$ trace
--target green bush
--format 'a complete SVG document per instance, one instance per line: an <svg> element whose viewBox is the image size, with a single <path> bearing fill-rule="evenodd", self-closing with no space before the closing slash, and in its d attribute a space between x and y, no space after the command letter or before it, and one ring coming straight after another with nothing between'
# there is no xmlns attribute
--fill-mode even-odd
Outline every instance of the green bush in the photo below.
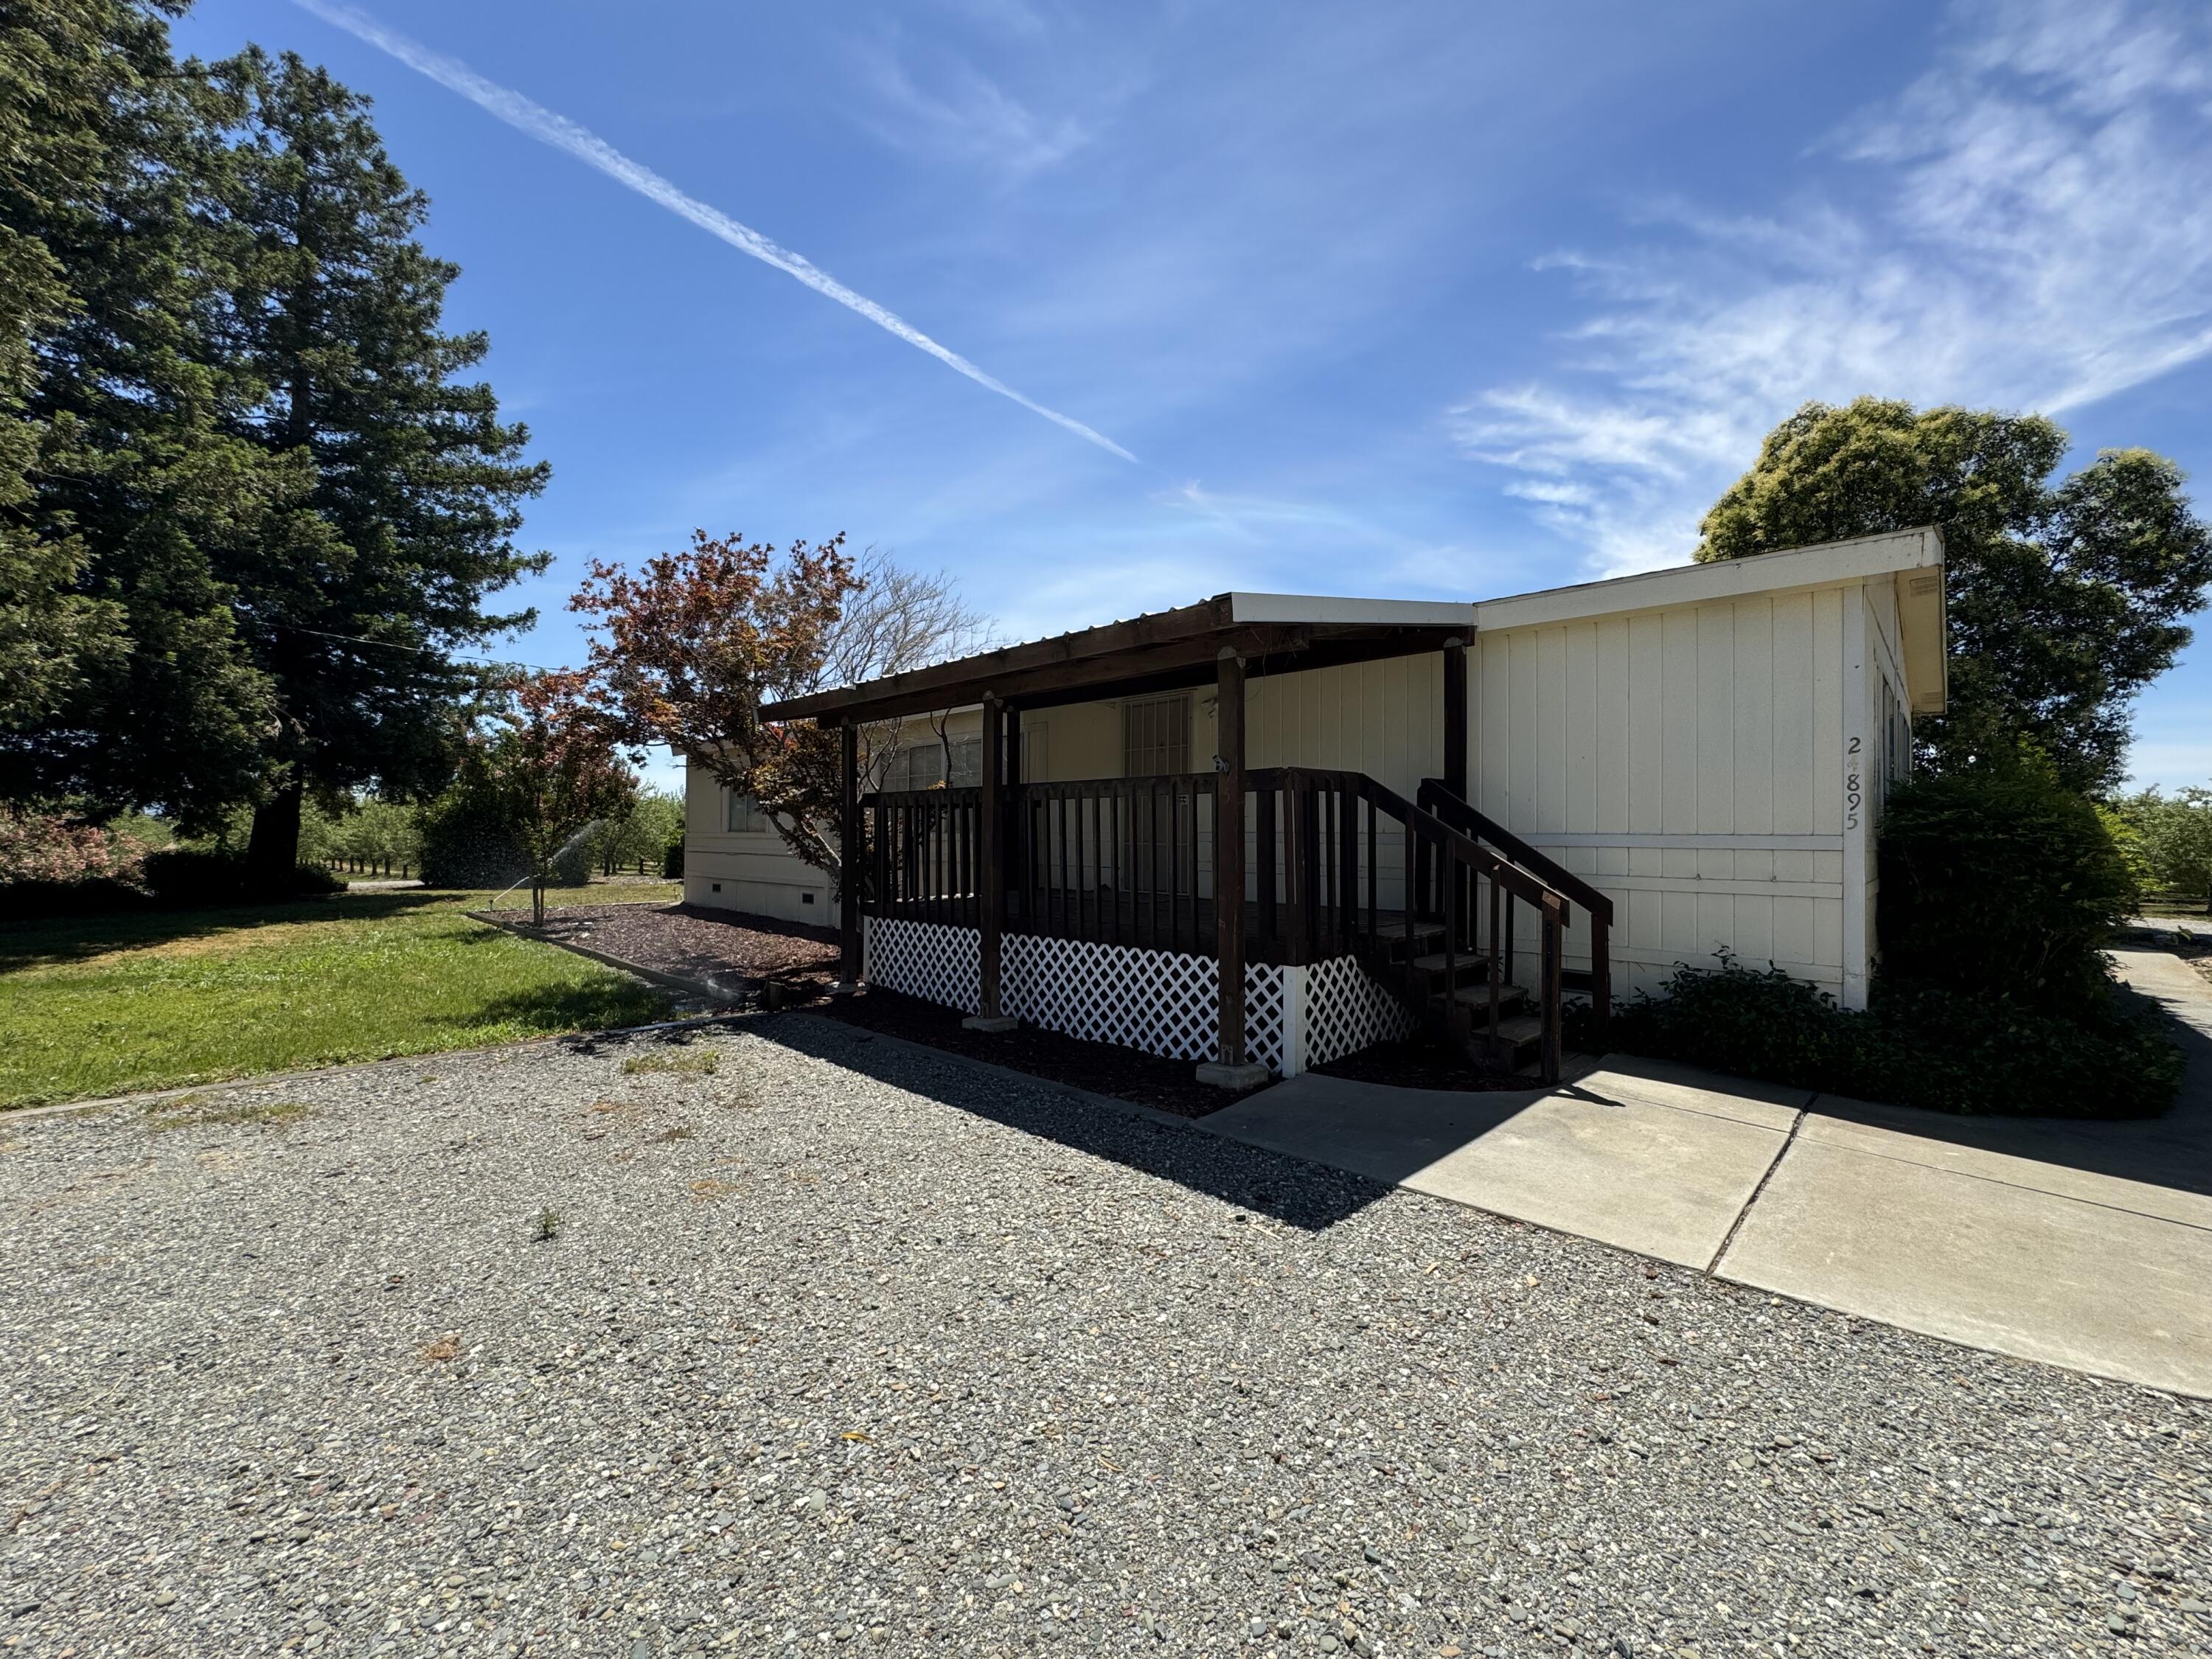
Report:
<svg viewBox="0 0 2212 1659"><path fill-rule="evenodd" d="M91 876L65 880L35 878L0 883L0 922L107 915L151 908L154 902L143 888L111 876Z"/></svg>
<svg viewBox="0 0 2212 1659"><path fill-rule="evenodd" d="M661 872L665 879L681 880L684 876L685 854L685 841L680 833L663 847L661 856Z"/></svg>
<svg viewBox="0 0 2212 1659"><path fill-rule="evenodd" d="M147 855L142 878L159 908L194 908L301 896L324 896L344 890L346 883L316 866L300 865L274 886L251 869L243 854L170 847Z"/></svg>
<svg viewBox="0 0 2212 1659"><path fill-rule="evenodd" d="M428 886L459 889L497 888L528 876L529 859L508 817L484 792L459 785L422 808L418 820L422 878Z"/></svg>
<svg viewBox="0 0 2212 1659"><path fill-rule="evenodd" d="M1752 969L1722 952L1717 969L1677 968L1659 999L1639 994L1616 1011L1602 1044L1611 1048L1808 1089L1960 1114L2115 1118L2153 1116L2171 1104L2184 1063L2154 1013L2124 1002L2106 988L2065 1015L1994 994L1967 995L1938 986L1882 977L1865 1012L1844 1011L1826 994L1775 969ZM1572 1046L1592 1048L1601 1042L1583 1008L1571 1016L1566 1038Z"/></svg>
<svg viewBox="0 0 2212 1659"><path fill-rule="evenodd" d="M2030 759L2006 768L1915 781L1890 797L1880 828L1878 925L1883 975L1976 997L1995 995L2034 1007L2063 1012L2103 996L2111 976L2100 947L2136 903L2136 890L2125 859L2096 808Z"/></svg>

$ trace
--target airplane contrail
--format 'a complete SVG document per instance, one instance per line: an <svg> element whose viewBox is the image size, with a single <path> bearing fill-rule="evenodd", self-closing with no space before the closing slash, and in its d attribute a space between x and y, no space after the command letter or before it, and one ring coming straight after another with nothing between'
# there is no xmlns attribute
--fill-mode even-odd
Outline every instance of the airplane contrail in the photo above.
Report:
<svg viewBox="0 0 2212 1659"><path fill-rule="evenodd" d="M745 253L787 274L981 385L1127 461L1137 457L1091 427L1029 398L908 324L892 312L841 283L804 258L690 195L574 122L478 74L460 61L441 54L335 0L294 0L301 8L379 49L527 135L579 159Z"/></svg>

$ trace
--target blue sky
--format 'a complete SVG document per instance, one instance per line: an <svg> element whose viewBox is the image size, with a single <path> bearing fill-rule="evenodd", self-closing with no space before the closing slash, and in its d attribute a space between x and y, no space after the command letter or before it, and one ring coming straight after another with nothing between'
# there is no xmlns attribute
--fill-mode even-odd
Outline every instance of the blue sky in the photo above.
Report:
<svg viewBox="0 0 2212 1659"><path fill-rule="evenodd" d="M2143 444L2177 458L2212 507L2212 12L2115 0L1781 8L1756 0L1653 6L1056 4L1046 0L918 0L884 8L377 0L339 19L335 0L203 0L175 31L184 51L294 48L371 96L393 158L434 202L428 244L463 265L448 321L491 331L490 379L555 472L525 532L556 563L522 595L544 617L514 654L548 665L581 657L565 600L586 559L647 556L703 527L781 541L840 532L954 574L1012 637L1059 630L1235 588L1482 598L1687 559L1699 511L1753 459L1759 434L1804 399L1870 393L2051 411L2080 450ZM2167 786L2212 779L2212 636L2142 700L2136 772ZM701 228L708 210L795 257L803 280ZM593 137L636 168L627 184L578 156ZM902 319L904 337L823 290L825 284ZM916 345L916 331L1018 396L1006 396Z"/></svg>

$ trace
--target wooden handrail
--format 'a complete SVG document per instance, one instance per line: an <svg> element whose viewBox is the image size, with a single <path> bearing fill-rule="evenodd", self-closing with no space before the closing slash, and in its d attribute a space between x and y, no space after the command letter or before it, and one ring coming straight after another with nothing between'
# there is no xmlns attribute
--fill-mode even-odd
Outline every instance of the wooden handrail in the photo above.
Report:
<svg viewBox="0 0 2212 1659"><path fill-rule="evenodd" d="M1422 781L1419 793L1419 805L1474 836L1501 848L1516 864L1540 876L1543 880L1608 923L1613 921L1613 902L1603 892L1499 824L1458 795L1443 780L1431 778Z"/></svg>
<svg viewBox="0 0 2212 1659"><path fill-rule="evenodd" d="M1586 879L1568 870L1475 808L1441 779L1425 779L1419 792L1422 805L1469 833L1504 850L1516 863L1538 873L1552 886L1582 903L1590 917L1589 988L1599 1036L1601 1040L1610 1022L1611 992L1609 934L1615 915L1612 899Z"/></svg>

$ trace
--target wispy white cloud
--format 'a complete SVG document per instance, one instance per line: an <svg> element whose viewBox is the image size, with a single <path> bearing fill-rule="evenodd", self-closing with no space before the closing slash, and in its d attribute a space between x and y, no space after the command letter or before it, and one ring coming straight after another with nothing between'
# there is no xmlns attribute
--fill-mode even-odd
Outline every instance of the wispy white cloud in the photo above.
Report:
<svg viewBox="0 0 2212 1659"><path fill-rule="evenodd" d="M761 262L784 272L977 383L1126 460L1136 460L1131 453L1090 426L1024 396L868 298L843 285L799 255L683 191L666 179L629 157L584 127L380 22L357 9L327 0L294 0L302 9L379 49L527 135L574 157Z"/></svg>
<svg viewBox="0 0 2212 1659"><path fill-rule="evenodd" d="M939 53L924 85L921 75L888 43L865 49L860 56L862 85L869 98L860 109L861 120L886 142L938 159L981 165L1018 182L1051 168L1091 143L1095 132L1086 123L1067 114L1052 119L1039 115L966 60Z"/></svg>
<svg viewBox="0 0 2212 1659"><path fill-rule="evenodd" d="M1593 298L1592 313L1565 341L1562 370L1535 383L1486 387L1449 412L1454 432L1470 456L1510 471L1536 516L1589 544L1595 566L1613 572L1686 560L1701 509L1753 457L1761 434L1801 402L1869 393L2064 412L2212 353L2212 227L2203 183L2212 173L2212 12L2150 0L2040 0L2033 6L1976 2L1954 8L1937 62L1899 96L1846 125L1807 157L1830 168L1827 193L1762 217L1719 217L1672 204L1651 211L1652 238L1625 256L1553 255Z"/></svg>

